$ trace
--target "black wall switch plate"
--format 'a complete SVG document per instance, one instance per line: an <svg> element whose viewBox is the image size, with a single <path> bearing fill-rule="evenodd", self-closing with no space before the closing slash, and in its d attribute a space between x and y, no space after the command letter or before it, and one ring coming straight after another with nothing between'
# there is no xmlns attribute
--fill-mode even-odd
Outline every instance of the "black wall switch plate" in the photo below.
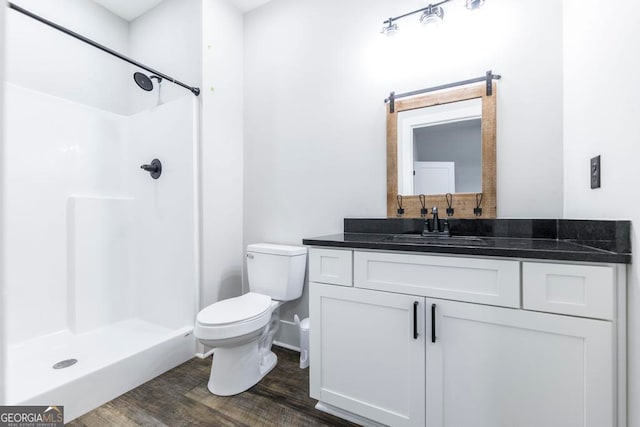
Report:
<svg viewBox="0 0 640 427"><path fill-rule="evenodd" d="M596 189L601 187L601 156L597 156L590 160L590 175L591 189Z"/></svg>

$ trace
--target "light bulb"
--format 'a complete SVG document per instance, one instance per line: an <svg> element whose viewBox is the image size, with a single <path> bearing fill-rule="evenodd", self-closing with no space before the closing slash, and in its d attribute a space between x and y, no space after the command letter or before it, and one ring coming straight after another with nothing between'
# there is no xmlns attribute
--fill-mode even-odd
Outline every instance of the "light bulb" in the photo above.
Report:
<svg viewBox="0 0 640 427"><path fill-rule="evenodd" d="M432 6L430 5L427 10L424 11L420 18L420 22L424 25L436 24L440 24L443 20L444 15L444 11L442 7L438 6Z"/></svg>
<svg viewBox="0 0 640 427"><path fill-rule="evenodd" d="M474 10L479 8L483 6L485 2L485 0L466 0L465 5L466 8L470 10Z"/></svg>
<svg viewBox="0 0 640 427"><path fill-rule="evenodd" d="M392 37L396 35L399 29L398 25L392 22L394 21L390 18L389 19L386 25L382 28L381 33L384 34L389 37Z"/></svg>

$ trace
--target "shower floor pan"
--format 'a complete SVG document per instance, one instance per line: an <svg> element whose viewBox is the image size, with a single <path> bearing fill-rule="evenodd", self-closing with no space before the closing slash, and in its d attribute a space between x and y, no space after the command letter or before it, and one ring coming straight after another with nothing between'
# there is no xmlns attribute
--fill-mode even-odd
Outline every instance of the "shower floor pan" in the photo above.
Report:
<svg viewBox="0 0 640 427"><path fill-rule="evenodd" d="M129 319L89 332L77 335L66 330L10 346L8 354L8 375L7 400L10 405L64 405L66 423L103 404L193 357L195 352L195 340L192 333L193 326L176 329L170 329L137 319ZM54 364L76 358L77 362L61 369L53 369Z"/></svg>

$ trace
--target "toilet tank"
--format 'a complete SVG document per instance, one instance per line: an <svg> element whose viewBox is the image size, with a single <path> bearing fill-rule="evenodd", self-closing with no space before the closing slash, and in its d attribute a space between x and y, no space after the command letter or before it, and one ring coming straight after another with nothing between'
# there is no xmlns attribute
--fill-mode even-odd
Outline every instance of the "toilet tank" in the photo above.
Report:
<svg viewBox="0 0 640 427"><path fill-rule="evenodd" d="M247 265L248 279L250 291L269 296L274 300L285 301L295 300L302 295L306 265L307 247L262 243L247 245Z"/></svg>

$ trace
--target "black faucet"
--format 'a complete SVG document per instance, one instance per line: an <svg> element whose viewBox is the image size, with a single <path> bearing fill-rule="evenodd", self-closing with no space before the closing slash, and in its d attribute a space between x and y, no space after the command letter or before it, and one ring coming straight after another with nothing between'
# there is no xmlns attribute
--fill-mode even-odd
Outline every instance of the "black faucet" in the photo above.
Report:
<svg viewBox="0 0 640 427"><path fill-rule="evenodd" d="M425 221L423 230L422 235L425 236L431 235L446 236L450 236L450 232L448 220L445 217L443 227L444 228L440 229L440 221L438 215L438 209L435 205L432 209L432 216L431 220L427 219Z"/></svg>
<svg viewBox="0 0 640 427"><path fill-rule="evenodd" d="M438 215L438 210L436 206L435 205L432 209L432 232L440 232L440 227Z"/></svg>

